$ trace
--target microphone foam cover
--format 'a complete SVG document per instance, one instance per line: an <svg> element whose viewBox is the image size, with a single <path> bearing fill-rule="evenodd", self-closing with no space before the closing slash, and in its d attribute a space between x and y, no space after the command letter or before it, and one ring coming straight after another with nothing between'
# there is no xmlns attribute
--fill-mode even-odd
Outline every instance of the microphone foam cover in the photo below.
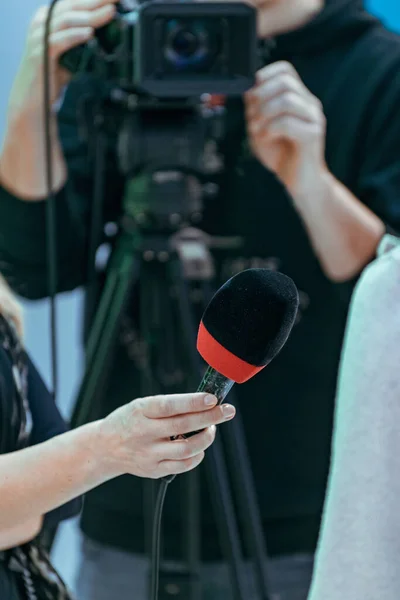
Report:
<svg viewBox="0 0 400 600"><path fill-rule="evenodd" d="M226 377L238 383L243 383L260 371L279 353L289 336L297 315L299 300L297 288L291 279L281 273L265 269L250 269L237 274L225 283L216 293L205 310L198 332L197 349L207 364Z"/></svg>

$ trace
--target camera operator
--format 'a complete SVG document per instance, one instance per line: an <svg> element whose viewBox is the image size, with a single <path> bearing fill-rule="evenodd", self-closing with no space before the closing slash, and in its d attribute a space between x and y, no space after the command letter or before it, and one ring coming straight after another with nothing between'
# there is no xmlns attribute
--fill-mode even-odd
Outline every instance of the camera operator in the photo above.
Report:
<svg viewBox="0 0 400 600"><path fill-rule="evenodd" d="M232 418L235 414L233 406L216 407L216 398L211 395L200 394L151 397L136 400L121 407L105 418L68 432L62 419L36 369L24 351L20 339L21 319L17 305L0 275L0 578L0 597L4 600L39 598L67 599L68 594L36 537L44 524L54 524L78 513L81 506L79 496L89 490L124 473L149 478L160 478L170 474L182 473L197 467L204 457L204 451L212 444L215 434L215 426ZM170 441L172 435L205 428L201 433L187 440Z"/></svg>
<svg viewBox="0 0 400 600"><path fill-rule="evenodd" d="M281 356L265 372L238 390L269 551L272 589L279 600L303 600L307 597L325 492L329 463L336 376L348 306L356 278L373 256L386 229L400 227L400 40L364 10L362 0L254 0L258 13L258 36L275 40L269 63L257 73L257 84L241 103L228 103L226 136L223 145L226 166L219 197L206 213L201 227L210 234L243 236L245 248L217 258L223 278L249 266L272 266L290 275L301 290L302 308L299 322ZM29 33L25 53L11 93L7 129L0 162L0 256L4 273L22 295L36 299L47 294L45 246L45 207L46 191L42 107L42 42L45 8L35 16ZM124 477L108 483L87 495L81 524L84 535L83 558L78 586L81 600L129 599L134 588L137 600L147 599L147 560L144 556L143 507L138 498L139 479ZM100 82L86 75L72 82L66 91L61 110L52 120L54 181L57 198L59 290L69 290L85 283L93 170L86 144L79 138L76 114L79 99ZM68 78L56 62L61 53L91 37L94 29L111 20L115 9L108 0L61 0L56 8L50 41L52 50L53 102L58 99ZM232 597L227 569L223 565L207 488L203 486L204 599ZM137 370L121 345L115 355L106 412L128 401L138 381ZM105 221L117 221L124 184L116 166L115 139L108 142ZM164 523L166 557L182 560L178 531L180 524L179 485L174 486L168 495ZM250 398L259 398L255 412ZM244 118L248 135L243 142ZM250 582L248 599L254 595Z"/></svg>

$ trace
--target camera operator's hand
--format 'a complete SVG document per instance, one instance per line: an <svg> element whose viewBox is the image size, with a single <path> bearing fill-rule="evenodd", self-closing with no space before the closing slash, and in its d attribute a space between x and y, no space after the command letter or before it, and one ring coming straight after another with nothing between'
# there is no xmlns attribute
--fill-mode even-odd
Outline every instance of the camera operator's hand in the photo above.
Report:
<svg viewBox="0 0 400 600"><path fill-rule="evenodd" d="M278 62L261 69L257 74L257 84L245 97L247 126L252 152L264 166L273 171L286 187L294 199L308 192L317 173L326 170L324 157L325 143L325 119L321 102L307 89L292 65L286 62Z"/></svg>
<svg viewBox="0 0 400 600"><path fill-rule="evenodd" d="M101 448L111 476L129 474L149 478L160 478L167 475L183 473L197 467L204 458L204 451L213 443L216 431L215 426L231 419L235 413L234 407L227 404L216 406L217 401L214 396L207 396L203 393L151 397L136 400L116 410L100 423ZM204 430L188 439L171 440L171 437L197 430Z"/></svg>
<svg viewBox="0 0 400 600"><path fill-rule="evenodd" d="M94 30L108 23L114 17L116 0L59 0L54 9L51 22L49 41L49 52L51 59L51 94L52 102L56 101L63 87L68 82L69 74L59 66L59 59L62 54L74 47L86 42L92 37ZM43 66L45 23L48 13L48 6L42 6L36 13L30 25L25 49L20 67L12 89L10 101L10 113L21 112L38 115L38 111L42 111L43 89Z"/></svg>

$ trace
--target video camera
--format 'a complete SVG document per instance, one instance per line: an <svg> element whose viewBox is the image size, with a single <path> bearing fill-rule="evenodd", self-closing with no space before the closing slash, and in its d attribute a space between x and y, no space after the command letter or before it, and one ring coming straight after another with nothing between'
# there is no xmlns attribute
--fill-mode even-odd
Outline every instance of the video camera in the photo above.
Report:
<svg viewBox="0 0 400 600"><path fill-rule="evenodd" d="M222 94L226 96L239 96L253 86L258 65L258 54L255 9L246 3L202 1L185 2L156 0L140 4L133 10L126 10L119 4L116 17L112 22L98 31L91 42L67 52L61 59L61 64L74 74L80 71L94 72L125 90L160 98L191 98L205 94Z"/></svg>

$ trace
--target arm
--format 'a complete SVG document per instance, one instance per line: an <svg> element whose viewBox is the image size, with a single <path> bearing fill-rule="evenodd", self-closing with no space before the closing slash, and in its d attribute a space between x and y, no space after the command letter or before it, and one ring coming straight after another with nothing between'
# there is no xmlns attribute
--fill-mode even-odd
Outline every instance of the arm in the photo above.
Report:
<svg viewBox="0 0 400 600"><path fill-rule="evenodd" d="M45 144L43 119L34 117L29 113L14 114L10 110L6 126L6 130L0 156L0 184L12 194L24 201L41 201L47 197L47 191L45 161ZM59 192L64 186L67 179L67 167L59 140L57 119L56 114L51 114L51 137L53 180L53 192Z"/></svg>
<svg viewBox="0 0 400 600"><path fill-rule="evenodd" d="M215 434L215 426L234 417L234 409L228 405L215 407L216 398L211 397L211 403L206 401L206 394L168 396L162 396L137 400L116 410L104 420L89 424L32 447L0 456L0 532L10 535L20 523L30 525L43 515L110 479L126 473L146 478L159 478L169 474L183 473L197 466L203 459L205 450L213 441ZM191 430L203 430L188 440L171 441L171 437Z"/></svg>
<svg viewBox="0 0 400 600"><path fill-rule="evenodd" d="M7 128L0 159L0 179L3 185L16 196L25 200L35 201L46 199L47 193L45 162L43 77L44 31L49 8L45 6L38 10L33 19L29 31L24 54L10 94ZM72 48L89 40L93 35L94 29L103 26L113 18L115 11L113 0L95 0L89 4L82 0L80 5L69 0L65 0L56 5L52 18L51 34L49 38L50 56L50 100L54 104L59 97L63 87L69 80L69 74L59 66L58 62L61 55ZM54 179L54 191L59 191L64 185L67 179L67 167L59 139L56 115L54 111L51 117L52 160Z"/></svg>
<svg viewBox="0 0 400 600"><path fill-rule="evenodd" d="M37 533L41 522L41 516L81 495L112 477L113 473L108 471L100 453L99 424L93 423L77 430L61 435L41 444L16 452L0 456L0 530L4 544L4 538L9 540L19 536L28 538L31 533Z"/></svg>
<svg viewBox="0 0 400 600"><path fill-rule="evenodd" d="M385 232L385 226L382 220L358 199L325 168L316 173L310 189L305 193L298 193L294 199L295 205L304 223L317 256L326 275L333 281L340 282L350 280L357 276L375 255L378 246Z"/></svg>
<svg viewBox="0 0 400 600"><path fill-rule="evenodd" d="M0 528L0 551L9 549L28 542L34 539L41 531L43 523L43 517L34 517L24 522L19 523L11 527L7 527L3 529Z"/></svg>
<svg viewBox="0 0 400 600"><path fill-rule="evenodd" d="M394 136L387 140L386 146L392 144L392 152L387 148L383 149L382 130L386 139L388 135L384 127L380 129L379 145L382 150L380 157L381 164L375 165L376 183L381 180L373 194L366 192L364 181L360 180L357 191L357 197L331 174L325 162L325 135L326 125L321 103L305 86L292 66L284 61L269 66L259 72L257 86L246 96L246 110L249 136L254 154L266 167L275 172L290 194L295 208L301 217L322 267L328 277L335 282L347 281L357 276L374 255L385 230L385 221L396 227L396 218L393 208L382 195L389 191L397 193L395 185L383 184L379 172L388 156L394 164L399 153L393 142ZM389 202L395 202L393 196Z"/></svg>
<svg viewBox="0 0 400 600"><path fill-rule="evenodd" d="M48 295L47 269L46 212L46 198L42 84L42 50L43 30L47 8L40 10L33 21L28 37L26 50L10 96L6 133L0 156L0 269L15 291L27 298L37 299ZM78 135L78 115L79 101L90 89L90 82L86 79L69 84L60 112L52 115L52 136L55 203L58 261L58 291L67 291L85 283L87 275L87 254L93 183L92 166L89 161L87 143ZM85 0L81 0L83 6L64 0L58 4L54 14L55 32L51 35L53 90L51 100L56 101L67 78L65 72L59 69L57 59L62 52L90 37L87 28L100 26L111 19L114 12L112 1L94 0L89 11L83 11ZM108 194L115 204L120 196L120 185L115 185L116 173L111 171Z"/></svg>

